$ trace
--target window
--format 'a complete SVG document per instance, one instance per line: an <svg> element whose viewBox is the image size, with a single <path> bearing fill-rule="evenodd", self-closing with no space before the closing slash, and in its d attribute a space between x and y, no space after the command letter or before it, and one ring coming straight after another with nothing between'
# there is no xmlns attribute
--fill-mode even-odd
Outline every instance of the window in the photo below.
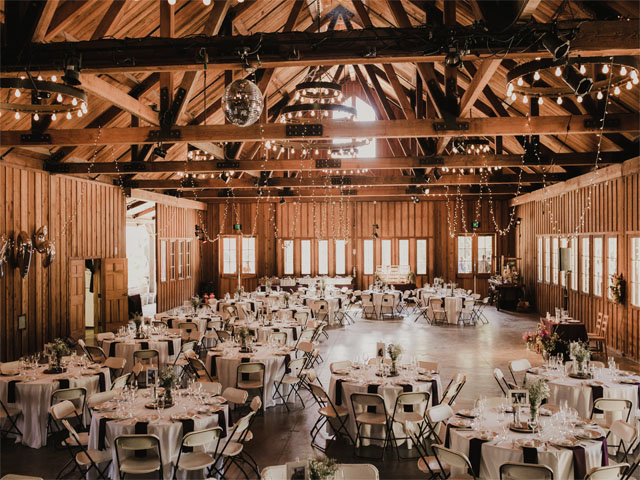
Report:
<svg viewBox="0 0 640 480"><path fill-rule="evenodd" d="M191 253L192 241L190 240L186 241L185 248L185 264L186 278L191 278Z"/></svg>
<svg viewBox="0 0 640 480"><path fill-rule="evenodd" d="M640 306L640 237L631 238L631 266L631 304L634 306Z"/></svg>
<svg viewBox="0 0 640 480"><path fill-rule="evenodd" d="M538 282L543 282L543 238L538 236L537 243L537 278Z"/></svg>
<svg viewBox="0 0 640 480"><path fill-rule="evenodd" d="M607 240L607 282L608 298L613 300L613 295L610 287L613 285L613 275L617 273L617 237L609 237Z"/></svg>
<svg viewBox="0 0 640 480"><path fill-rule="evenodd" d="M550 259L551 253L551 246L550 237L545 237L545 262L544 266L545 272L545 282L550 283L550 271L551 263Z"/></svg>
<svg viewBox="0 0 640 480"><path fill-rule="evenodd" d="M293 240L285 240L283 245L284 255L283 254L284 260L284 275L294 275L294 244Z"/></svg>
<svg viewBox="0 0 640 480"><path fill-rule="evenodd" d="M346 260L345 256L346 244L346 240L335 240L335 275L344 275L346 272Z"/></svg>
<svg viewBox="0 0 640 480"><path fill-rule="evenodd" d="M386 266L391 265L391 240L386 239L381 241L381 265Z"/></svg>
<svg viewBox="0 0 640 480"><path fill-rule="evenodd" d="M301 275L310 275L311 271L311 240L301 240Z"/></svg>
<svg viewBox="0 0 640 480"><path fill-rule="evenodd" d="M183 259L184 249L184 241L179 241L178 244L178 279L182 279L183 277L183 263L184 257Z"/></svg>
<svg viewBox="0 0 640 480"><path fill-rule="evenodd" d="M576 237L572 237L570 241L571 255L570 270L571 268L571 287L574 291L578 289L578 242Z"/></svg>
<svg viewBox="0 0 640 480"><path fill-rule="evenodd" d="M399 265L410 265L409 256L409 240L405 239L399 239Z"/></svg>
<svg viewBox="0 0 640 480"><path fill-rule="evenodd" d="M584 293L589 293L589 286L590 264L589 237L582 237L581 254L581 276L582 280L581 285L581 291Z"/></svg>
<svg viewBox="0 0 640 480"><path fill-rule="evenodd" d="M374 247L372 239L364 240L363 258L364 262L364 275L373 275L374 271Z"/></svg>
<svg viewBox="0 0 640 480"><path fill-rule="evenodd" d="M470 236L458 236L458 250L457 254L458 258L458 274L468 274L472 273L472 244L473 238Z"/></svg>
<svg viewBox="0 0 640 480"><path fill-rule="evenodd" d="M416 275L427 275L427 239L418 239L416 242Z"/></svg>
<svg viewBox="0 0 640 480"><path fill-rule="evenodd" d="M593 242L593 282L594 280L593 291L594 295L598 296L602 296L603 278L603 239L600 237L594 237Z"/></svg>
<svg viewBox="0 0 640 480"><path fill-rule="evenodd" d="M234 275L237 271L237 244L236 237L222 237L223 242L222 246L223 250L222 254L223 262L223 274L230 275Z"/></svg>
<svg viewBox="0 0 640 480"><path fill-rule="evenodd" d="M169 266L170 274L170 280L175 280L175 241L171 241L170 244Z"/></svg>
<svg viewBox="0 0 640 480"><path fill-rule="evenodd" d="M160 282L166 282L167 278L167 273L166 269L167 261L167 241L163 239L160 243Z"/></svg>
<svg viewBox="0 0 640 480"><path fill-rule="evenodd" d="M357 108L356 122L369 121L374 121L378 119L375 111L370 104L362 100L356 96L352 96L345 101L343 105ZM363 145L357 149L356 158L371 158L376 156L376 139ZM347 118L348 114L345 112L333 112L333 119L337 120ZM334 144L338 145L342 143L348 143L352 142L352 139L342 138L337 138L333 140ZM338 153L337 156L342 158L351 157L350 153L347 152L343 153ZM367 139L358 138L357 141L364 141Z"/></svg>
<svg viewBox="0 0 640 480"><path fill-rule="evenodd" d="M557 237L553 237L552 242L552 280L554 284L558 284L559 262L559 242Z"/></svg>
<svg viewBox="0 0 640 480"><path fill-rule="evenodd" d="M566 285L566 271L561 269L560 274L560 283L564 288ZM568 244L568 239L566 238L561 238L560 241L560 248L565 249L567 248Z"/></svg>
<svg viewBox="0 0 640 480"><path fill-rule="evenodd" d="M328 275L328 240L318 240L318 275Z"/></svg>
<svg viewBox="0 0 640 480"><path fill-rule="evenodd" d="M493 236L478 236L478 252L477 256L478 260L478 274L490 274L492 271L492 262L493 250L492 246L493 242Z"/></svg>
<svg viewBox="0 0 640 480"><path fill-rule="evenodd" d="M256 241L255 237L242 237L242 273L249 275L255 275L256 271Z"/></svg>

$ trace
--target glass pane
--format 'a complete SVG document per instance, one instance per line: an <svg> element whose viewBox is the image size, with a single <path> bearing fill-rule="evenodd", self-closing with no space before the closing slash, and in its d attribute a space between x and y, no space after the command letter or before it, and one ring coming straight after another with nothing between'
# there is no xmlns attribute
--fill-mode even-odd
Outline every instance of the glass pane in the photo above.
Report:
<svg viewBox="0 0 640 480"><path fill-rule="evenodd" d="M603 270L603 240L599 237L595 237L593 245L593 277L594 285L593 289L596 296L602 296Z"/></svg>
<svg viewBox="0 0 640 480"><path fill-rule="evenodd" d="M405 239L399 239L399 265L410 265L409 258L409 240Z"/></svg>
<svg viewBox="0 0 640 480"><path fill-rule="evenodd" d="M559 241L557 237L552 238L552 280L554 284L558 284L559 262Z"/></svg>
<svg viewBox="0 0 640 480"><path fill-rule="evenodd" d="M236 237L223 237L223 274L236 274L237 255Z"/></svg>
<svg viewBox="0 0 640 480"><path fill-rule="evenodd" d="M369 239L370 240L364 240L364 250L363 254L364 264L364 275L373 275L374 271L374 255L373 240Z"/></svg>
<svg viewBox="0 0 640 480"><path fill-rule="evenodd" d="M336 263L335 268L335 273L338 275L344 275L346 272L346 263L345 259L346 241L344 240L335 240L335 259Z"/></svg>
<svg viewBox="0 0 640 480"><path fill-rule="evenodd" d="M493 236L478 236L478 273L482 273L489 274L492 272L493 242Z"/></svg>
<svg viewBox="0 0 640 480"><path fill-rule="evenodd" d="M562 286L566 286L566 271L561 270L560 273L560 282ZM568 246L568 239L566 238L561 238L560 241L560 248L567 248Z"/></svg>
<svg viewBox="0 0 640 480"><path fill-rule="evenodd" d="M416 274L419 275L427 275L427 243L426 239L418 239L416 243L416 257L417 255Z"/></svg>
<svg viewBox="0 0 640 480"><path fill-rule="evenodd" d="M537 242L537 280L542 283L543 280L543 241L542 237L538 237Z"/></svg>
<svg viewBox="0 0 640 480"><path fill-rule="evenodd" d="M301 275L309 275L311 272L311 240L301 240Z"/></svg>
<svg viewBox="0 0 640 480"><path fill-rule="evenodd" d="M550 271L551 269L551 241L550 237L545 237L545 282L549 283L551 279Z"/></svg>
<svg viewBox="0 0 640 480"><path fill-rule="evenodd" d="M178 245L178 278L183 278L183 260L184 242L179 240Z"/></svg>
<svg viewBox="0 0 640 480"><path fill-rule="evenodd" d="M468 274L472 273L472 237L468 236L458 236L458 274Z"/></svg>
<svg viewBox="0 0 640 480"><path fill-rule="evenodd" d="M607 271L608 279L607 283L608 289L608 298L613 299L613 294L610 287L613 285L613 275L617 273L617 237L610 237L607 241Z"/></svg>
<svg viewBox="0 0 640 480"><path fill-rule="evenodd" d="M294 275L294 253L293 240L284 240L284 275Z"/></svg>
<svg viewBox="0 0 640 480"><path fill-rule="evenodd" d="M318 240L318 274L323 275L328 275L328 240Z"/></svg>
<svg viewBox="0 0 640 480"><path fill-rule="evenodd" d="M387 240L382 240L381 249L382 253L381 264L382 266L386 266L391 265L391 240L385 239Z"/></svg>
<svg viewBox="0 0 640 480"><path fill-rule="evenodd" d="M631 303L635 306L640 306L640 237L631 238Z"/></svg>
<svg viewBox="0 0 640 480"><path fill-rule="evenodd" d="M242 274L256 274L255 261L255 237L242 237Z"/></svg>
<svg viewBox="0 0 640 480"><path fill-rule="evenodd" d="M575 238L571 238L570 244L571 252L571 287L574 291L578 289L578 247L577 238L573 237Z"/></svg>
<svg viewBox="0 0 640 480"><path fill-rule="evenodd" d="M582 237L581 254L581 276L582 280L581 287L582 292L589 293L589 284L590 266L590 262L589 237Z"/></svg>

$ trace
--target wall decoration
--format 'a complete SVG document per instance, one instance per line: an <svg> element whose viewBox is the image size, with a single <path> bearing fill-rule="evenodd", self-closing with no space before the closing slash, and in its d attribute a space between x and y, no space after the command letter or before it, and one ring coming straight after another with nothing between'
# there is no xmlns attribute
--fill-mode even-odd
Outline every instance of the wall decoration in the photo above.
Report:
<svg viewBox="0 0 640 480"><path fill-rule="evenodd" d="M16 243L16 250L15 254L16 264L23 279L28 275L33 251L33 244L31 239L26 232L22 231L18 235Z"/></svg>
<svg viewBox="0 0 640 480"><path fill-rule="evenodd" d="M45 225L39 228L34 237L33 244L36 251L44 255L42 263L45 268L51 264L55 258L56 253L55 246L51 241L46 239L48 232L47 226Z"/></svg>
<svg viewBox="0 0 640 480"><path fill-rule="evenodd" d="M4 277L4 264L8 262L10 248L10 242L8 238L2 233L0 236L0 278Z"/></svg>

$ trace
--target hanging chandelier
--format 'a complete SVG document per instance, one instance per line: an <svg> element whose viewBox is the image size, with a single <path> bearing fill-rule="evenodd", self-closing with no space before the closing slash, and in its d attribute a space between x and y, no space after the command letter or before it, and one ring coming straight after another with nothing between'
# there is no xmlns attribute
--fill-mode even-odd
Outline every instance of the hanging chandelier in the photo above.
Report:
<svg viewBox="0 0 640 480"><path fill-rule="evenodd" d="M278 119L279 122L291 125L313 123L324 119L339 120L346 122L354 122L357 115L357 108L340 103L344 98L341 86L337 83L321 81L307 81L296 85L294 92L294 103L283 108ZM303 157L322 154L327 154L333 157L350 156L355 156L361 147L370 144L371 139L353 139L338 143L334 143L331 139L294 138L284 141L267 141L264 145L265 149L269 151L294 154L298 150Z"/></svg>
<svg viewBox="0 0 640 480"><path fill-rule="evenodd" d="M473 154L477 155L490 153L491 149L489 140L482 138L473 137L469 138L457 138L452 141L452 150L454 154L466 154L470 155Z"/></svg>
<svg viewBox="0 0 640 480"><path fill-rule="evenodd" d="M0 89L3 91L0 96L7 101L0 101L0 111L6 111L13 112L16 120L20 119L22 115L31 115L34 121L38 121L42 115L50 115L54 122L60 114L71 120L74 113L77 117L81 117L88 112L87 103L87 94L80 89L58 82L56 76L52 76L50 80L44 80L41 75L35 79L27 73L28 78L24 76L17 78L0 78Z"/></svg>

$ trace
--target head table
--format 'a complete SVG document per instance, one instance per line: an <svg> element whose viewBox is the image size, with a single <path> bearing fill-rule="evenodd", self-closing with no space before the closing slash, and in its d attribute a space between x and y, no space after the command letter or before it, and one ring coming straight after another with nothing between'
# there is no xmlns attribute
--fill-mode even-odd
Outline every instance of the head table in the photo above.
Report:
<svg viewBox="0 0 640 480"><path fill-rule="evenodd" d="M23 369L16 375L0 375L0 397L5 404L21 408L23 414L18 418L17 425L23 434L22 438L17 440L32 448L44 447L47 442L47 424L51 395L56 389L81 387L87 389L87 395L110 389L111 381L109 369L94 365L87 367L82 367L74 360L68 364L67 371L60 374L49 374L43 373L49 366L40 366L36 368ZM84 420L89 420L86 414Z"/></svg>
<svg viewBox="0 0 640 480"><path fill-rule="evenodd" d="M232 425L227 403L223 397L203 392L198 383L187 389L173 391L174 406L160 410L145 407L152 402L152 389L139 390L127 389L114 399L99 405L94 409L89 436L89 449L98 450L108 449L112 452L111 478L119 478L114 444L114 440L118 435L147 433L157 436L160 440L164 478L171 478L172 470L171 463L176 461L184 434L218 426L222 428L222 438L226 437L227 432L231 432ZM216 446L215 444L206 446L209 451L213 451ZM200 478L203 478L204 471L200 471Z"/></svg>

